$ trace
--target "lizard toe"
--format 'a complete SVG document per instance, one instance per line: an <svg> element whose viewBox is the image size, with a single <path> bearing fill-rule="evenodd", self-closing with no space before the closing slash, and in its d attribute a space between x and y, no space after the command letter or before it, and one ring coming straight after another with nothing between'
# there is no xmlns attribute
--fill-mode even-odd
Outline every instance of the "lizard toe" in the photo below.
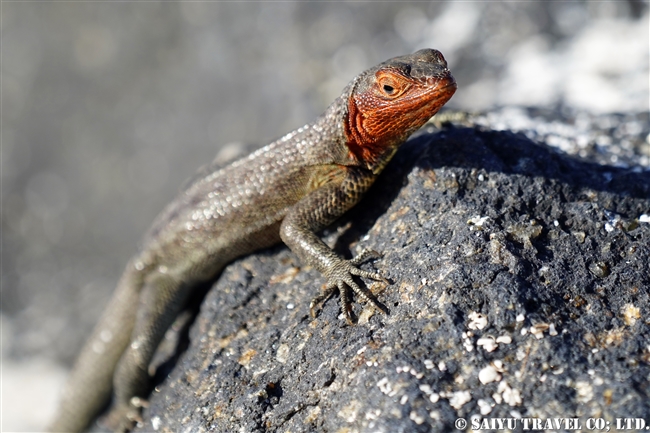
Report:
<svg viewBox="0 0 650 433"><path fill-rule="evenodd" d="M150 407L147 399L135 396L129 400L128 404L117 404L102 421L103 425L116 432L124 433L132 431L137 425L141 425L144 423L141 412L143 408Z"/></svg>
<svg viewBox="0 0 650 433"><path fill-rule="evenodd" d="M310 314L314 319L317 314L317 307L325 303L328 299L332 297L337 287L335 286L327 286L322 292L322 293L314 297L310 303L309 310L310 308Z"/></svg>
<svg viewBox="0 0 650 433"><path fill-rule="evenodd" d="M375 299L373 294L366 288L362 288L357 284L350 278L351 285L347 280L346 283L354 292L357 296L365 301L365 303L370 304L374 309L383 314L387 314L385 308ZM353 269L358 272L350 272L355 275L363 276L374 279L372 276L368 276L365 271L354 268ZM374 273L367 273L372 275Z"/></svg>
<svg viewBox="0 0 650 433"><path fill-rule="evenodd" d="M350 271L351 274L381 282L388 284L389 284L389 281L378 272L367 271L353 267Z"/></svg>
<svg viewBox="0 0 650 433"><path fill-rule="evenodd" d="M380 253L374 250L366 248L359 253L356 257L352 258L349 262L354 266L358 266L366 261L370 259L378 259L382 257Z"/></svg>
<svg viewBox="0 0 650 433"><path fill-rule="evenodd" d="M132 431L136 424L143 422L140 411L141 409L132 405L118 405L110 411L110 413L102 420L102 424L114 432L126 433Z"/></svg>
<svg viewBox="0 0 650 433"><path fill-rule="evenodd" d="M348 286L346 284L342 279L337 282L339 288L341 304L343 313L345 317L346 321L349 325L354 325L354 320L352 316L352 307L351 302L349 296Z"/></svg>

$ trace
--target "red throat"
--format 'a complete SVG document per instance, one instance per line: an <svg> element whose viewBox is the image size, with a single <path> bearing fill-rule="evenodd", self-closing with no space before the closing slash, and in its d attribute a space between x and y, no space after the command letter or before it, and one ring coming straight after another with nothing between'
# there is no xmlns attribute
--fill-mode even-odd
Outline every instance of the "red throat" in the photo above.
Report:
<svg viewBox="0 0 650 433"><path fill-rule="evenodd" d="M363 93L351 95L348 101L348 116L345 121L345 130L350 157L372 166L389 150L402 142L409 135L424 124L431 117L450 99L456 89L452 78L448 83L446 79L440 80L439 85L434 89L416 91L416 86L404 92L403 96L390 101L380 99L370 91Z"/></svg>

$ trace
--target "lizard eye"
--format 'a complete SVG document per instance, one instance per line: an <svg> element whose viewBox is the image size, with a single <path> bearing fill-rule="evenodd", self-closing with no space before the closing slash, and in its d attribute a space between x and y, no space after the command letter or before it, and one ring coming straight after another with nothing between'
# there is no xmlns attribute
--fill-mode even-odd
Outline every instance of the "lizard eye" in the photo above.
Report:
<svg viewBox="0 0 650 433"><path fill-rule="evenodd" d="M377 83L377 87L376 87L378 95L384 98L392 99L398 97L404 93L409 86L401 77L388 71L381 71L376 75Z"/></svg>

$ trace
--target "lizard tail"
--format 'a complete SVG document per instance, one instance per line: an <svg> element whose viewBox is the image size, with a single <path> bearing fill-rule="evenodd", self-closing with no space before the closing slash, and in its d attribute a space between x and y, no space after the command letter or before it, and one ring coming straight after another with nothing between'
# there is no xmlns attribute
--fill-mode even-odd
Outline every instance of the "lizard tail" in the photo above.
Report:
<svg viewBox="0 0 650 433"><path fill-rule="evenodd" d="M57 414L47 430L51 432L80 432L86 429L110 399L113 386L113 373L118 362L129 342L134 325L139 299L140 290L143 284L140 272L135 269L134 264L130 263L120 280L115 293L88 341L82 349L63 390Z"/></svg>

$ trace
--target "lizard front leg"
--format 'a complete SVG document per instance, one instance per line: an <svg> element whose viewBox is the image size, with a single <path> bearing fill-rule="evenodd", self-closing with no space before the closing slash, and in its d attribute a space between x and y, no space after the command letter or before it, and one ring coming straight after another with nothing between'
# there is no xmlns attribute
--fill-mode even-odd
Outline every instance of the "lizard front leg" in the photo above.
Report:
<svg viewBox="0 0 650 433"><path fill-rule="evenodd" d="M348 172L341 184L328 184L312 192L289 209L281 225L280 235L284 243L304 261L318 269L326 279L326 286L323 293L315 297L310 306L310 311L314 316L314 307L331 296L337 288L340 293L343 312L348 323L352 324L351 306L348 294L348 288L381 313L386 313L385 308L378 303L370 292L361 288L354 280L353 275L385 282L388 281L377 273L360 269L356 266L373 253L362 253L357 259L345 260L332 251L315 233L331 223L360 200L361 196L376 178L371 172L363 169L340 167Z"/></svg>

